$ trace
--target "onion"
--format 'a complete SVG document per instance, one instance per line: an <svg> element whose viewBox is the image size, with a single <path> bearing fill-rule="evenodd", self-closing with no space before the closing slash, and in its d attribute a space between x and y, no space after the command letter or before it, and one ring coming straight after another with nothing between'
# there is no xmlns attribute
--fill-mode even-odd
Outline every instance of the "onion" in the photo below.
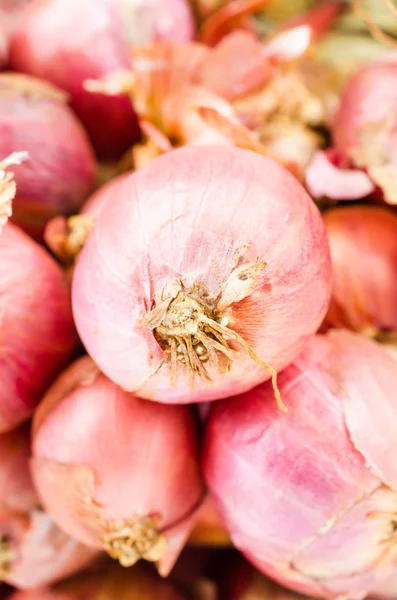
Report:
<svg viewBox="0 0 397 600"><path fill-rule="evenodd" d="M271 377L275 385L276 374L296 357L308 337L316 331L327 308L330 284L330 259L323 223L317 209L301 186L287 171L269 159L237 147L181 148L161 157L112 188L113 201L107 200L77 263L73 283L73 304L75 320L82 339L89 353L105 374L128 391L134 391L144 398L171 403L201 402L229 396L232 392L240 393Z"/></svg>
<svg viewBox="0 0 397 600"><path fill-rule="evenodd" d="M0 340L1 359L0 366L0 433L14 427L30 416L45 390L73 352L76 341L76 336L71 311L68 285L62 270L47 252L14 225L7 222L1 232L1 225L5 223L11 212L11 199L15 192L15 183L5 169L9 163L5 160L0 166L0 197L0 313L1 317Z"/></svg>
<svg viewBox="0 0 397 600"><path fill-rule="evenodd" d="M397 62L395 58L390 60L384 59L376 61L360 70L348 83L341 98L340 107L336 115L333 130L334 147L341 157L355 166L365 169L375 184L380 187L384 195L384 199L391 204L397 204L396 184L397 180L397 113L395 108L397 101Z"/></svg>
<svg viewBox="0 0 397 600"><path fill-rule="evenodd" d="M10 54L11 65L14 70L29 73L50 81L70 93L72 106L86 127L100 156L105 159L118 158L139 137L137 121L128 99L123 97L107 97L85 91L83 87L84 79L97 78L116 70L130 67L129 43L141 43L150 41L153 36L160 39L169 37L183 41L190 39L193 33L192 18L186 0L87 0L83 3L79 0L43 0L34 4L26 15L18 31L12 38Z"/></svg>
<svg viewBox="0 0 397 600"><path fill-rule="evenodd" d="M28 465L30 450L29 428L25 426L0 436L0 578L8 583L21 588L27 588L46 584L71 574L87 566L95 556L95 551L82 546L69 538L54 525L49 516L40 510L38 499L31 480Z"/></svg>
<svg viewBox="0 0 397 600"><path fill-rule="evenodd" d="M324 216L330 243L333 266L333 291L331 304L326 320L330 326L344 327L380 338L390 335L397 335L397 216L386 208L369 206L351 206L329 210Z"/></svg>
<svg viewBox="0 0 397 600"><path fill-rule="evenodd" d="M396 399L397 364L381 346L357 334L335 330L324 336L318 336L311 339L298 359L279 376L280 389L288 408L287 416L276 410L270 384L265 384L241 396L214 405L207 431L204 458L204 468L208 484L235 545L264 573L292 589L318 597L364 598L369 593L392 597L397 577L395 535L397 492L397 469L395 463Z"/></svg>
<svg viewBox="0 0 397 600"><path fill-rule="evenodd" d="M62 583L49 589L42 589L26 592L16 592L9 600L82 600L128 600L183 600L183 596L167 582L163 581L154 573L146 569L136 567L132 569L124 570L120 568L112 568L106 567L95 573L84 574Z"/></svg>
<svg viewBox="0 0 397 600"><path fill-rule="evenodd" d="M92 190L95 183L95 164L91 147L82 127L65 102L65 94L49 84L28 76L7 73L0 76L0 155L5 156L22 148L29 152L30 160L14 168L17 186L17 195L13 205L13 220L27 232L37 238L41 236L46 220L58 214L72 214L78 211L80 206Z"/></svg>
<svg viewBox="0 0 397 600"><path fill-rule="evenodd" d="M168 575L192 528L196 511L202 499L203 489L198 466L196 431L194 420L187 407L167 407L146 402L123 391L105 377L87 356L72 364L50 389L35 415L34 425L32 473L43 503L60 527L86 545L105 550L124 566L130 566L141 558L157 562L160 574Z"/></svg>

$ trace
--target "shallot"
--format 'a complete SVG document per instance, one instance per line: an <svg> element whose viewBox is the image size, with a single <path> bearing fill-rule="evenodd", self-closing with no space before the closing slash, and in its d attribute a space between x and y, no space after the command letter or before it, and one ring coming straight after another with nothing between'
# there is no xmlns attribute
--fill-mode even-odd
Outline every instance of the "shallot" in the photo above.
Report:
<svg viewBox="0 0 397 600"><path fill-rule="evenodd" d="M75 321L86 349L105 374L125 389L148 399L171 403L202 402L240 393L271 377L276 390L276 372L288 365L299 353L308 337L316 331L327 309L331 284L329 251L323 223L317 208L297 181L277 163L249 151L229 146L181 148L160 157L111 188L114 201L105 203L75 268L72 293Z"/></svg>
<svg viewBox="0 0 397 600"><path fill-rule="evenodd" d="M29 152L30 159L14 168L17 192L13 205L13 221L34 237L39 238L47 221L56 215L62 214L66 215L75 213L94 188L95 180L95 163L92 148L82 126L67 105L65 93L49 84L32 77L13 73L0 74L0 155L5 156L22 148Z"/></svg>
<svg viewBox="0 0 397 600"><path fill-rule="evenodd" d="M389 59L386 55L364 67L353 76L348 83L342 95L339 108L333 126L333 139L335 148L340 156L346 163L364 169L376 185L382 190L385 201L391 204L397 204L397 113L396 109L397 97L397 61L394 52Z"/></svg>
<svg viewBox="0 0 397 600"><path fill-rule="evenodd" d="M303 593L315 596L360 599L372 594L387 598L394 596L397 577L396 511L397 503L397 467L394 459L397 448L396 432L397 422L397 364L381 345L357 334L340 330L334 330L324 336L319 335L311 339L298 359L279 376L280 389L288 408L288 415L278 411L272 399L272 387L266 383L239 397L214 405L207 430L204 460L204 468L208 484L234 543L257 568L280 583Z"/></svg>
<svg viewBox="0 0 397 600"><path fill-rule="evenodd" d="M63 271L47 252L18 228L7 221L12 211L11 203L15 192L15 182L6 169L14 162L21 162L22 153L13 155L0 164L0 381L0 432L8 431L29 417L46 389L73 352L76 342L76 336L70 303L69 288Z"/></svg>
<svg viewBox="0 0 397 600"><path fill-rule="evenodd" d="M83 85L84 79L100 77L115 70L130 67L130 44L141 43L170 37L176 41L186 41L193 36L193 23L191 13L186 0L83 0L46 0L34 4L26 13L17 32L11 37L10 62L14 70L29 73L50 81L70 94L72 106L86 127L100 156L105 159L118 158L140 136L137 121L129 100L123 97L109 97L84 91Z"/></svg>
<svg viewBox="0 0 397 600"><path fill-rule="evenodd" d="M393 336L397 339L397 216L387 208L372 206L351 206L331 209L324 216L331 250L333 269L333 288L331 304L326 320L328 325L348 328L377 338L386 340Z"/></svg>
<svg viewBox="0 0 397 600"><path fill-rule="evenodd" d="M39 502L29 472L30 440L28 427L24 426L10 432L0 435L0 482L1 486L0 503L0 579L22 589L45 585L72 574L86 567L96 557L96 552L77 543L57 528L48 515L40 509Z"/></svg>
<svg viewBox="0 0 397 600"><path fill-rule="evenodd" d="M84 597L84 600L183 600L183 596L169 583L162 580L152 572L141 568L137 568L125 570L106 567L97 572L90 573L79 576L50 588L43 588L36 590L20 592L15 592L9 600L80 600Z"/></svg>
<svg viewBox="0 0 397 600"><path fill-rule="evenodd" d="M131 566L141 558L158 563L159 572L164 576L168 574L188 537L204 492L199 470L196 425L188 407L179 406L169 407L147 402L124 391L103 376L89 357L83 357L66 370L49 390L34 416L32 473L43 504L61 528L87 546L104 550L124 566Z"/></svg>

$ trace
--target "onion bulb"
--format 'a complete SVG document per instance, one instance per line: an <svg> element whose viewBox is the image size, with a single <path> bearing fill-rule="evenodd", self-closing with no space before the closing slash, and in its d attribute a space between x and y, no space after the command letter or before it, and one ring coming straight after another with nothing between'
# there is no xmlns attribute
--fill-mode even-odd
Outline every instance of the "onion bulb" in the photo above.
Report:
<svg viewBox="0 0 397 600"><path fill-rule="evenodd" d="M104 159L118 159L139 137L139 129L134 112L128 99L123 97L110 97L85 91L83 85L84 79L100 77L115 70L130 67L130 43L147 43L155 38L169 38L182 41L190 39L193 34L192 16L186 0L83 0L45 0L33 4L11 40L10 61L13 70L25 72L46 79L68 92L71 98L71 105L84 124L100 156Z"/></svg>
<svg viewBox="0 0 397 600"><path fill-rule="evenodd" d="M392 336L397 337L397 216L387 208L373 206L349 206L329 210L324 216L330 244L333 267L333 288L331 304L326 320L327 324L336 327L345 327L380 339Z"/></svg>
<svg viewBox="0 0 397 600"><path fill-rule="evenodd" d="M12 73L0 74L0 156L6 156L13 152L23 149L29 152L29 160L14 168L17 192L13 205L13 221L34 237L40 238L47 220L59 214L69 215L77 212L84 201L94 188L95 180L95 162L91 146L83 128L67 105L64 92L47 83L32 77Z"/></svg>
<svg viewBox="0 0 397 600"><path fill-rule="evenodd" d="M396 110L397 96L397 60L393 53L390 58L384 57L364 67L353 76L345 87L333 125L333 137L335 149L343 160L366 171L375 184L382 190L385 201L391 204L397 204L397 114Z"/></svg>
<svg viewBox="0 0 397 600"><path fill-rule="evenodd" d="M96 552L79 544L71 539L56 527L48 515L40 509L39 502L29 472L30 440L29 429L26 425L0 436L0 567L0 579L19 588L30 588L47 584L72 574L86 567L96 557Z"/></svg>
<svg viewBox="0 0 397 600"><path fill-rule="evenodd" d="M76 342L76 336L70 304L69 288L63 271L47 252L18 228L7 221L12 211L11 202L15 192L15 182L7 171L8 165L14 161L20 162L20 154L15 154L0 164L0 350L1 354L0 371L0 433L11 429L29 417L46 389L73 352Z"/></svg>
<svg viewBox="0 0 397 600"><path fill-rule="evenodd" d="M277 410L272 399L272 387L266 383L241 396L214 405L207 429L204 456L204 469L209 487L234 544L257 568L280 583L299 592L319 597L363 598L371 594L386 598L394 596L397 577L396 546L397 466L395 462L397 415L396 396L397 364L382 346L357 334L334 329L328 335L312 337L297 360L279 376L280 389L288 408L287 416Z"/></svg>
<svg viewBox="0 0 397 600"><path fill-rule="evenodd" d="M204 402L242 392L271 377L276 389L276 372L288 365L297 355L310 335L316 331L327 309L330 289L330 259L324 226L318 210L299 183L277 163L251 152L230 146L182 148L159 157L113 187L76 265L73 282L73 307L76 324L86 349L105 374L122 387L145 398L168 403Z"/></svg>
<svg viewBox="0 0 397 600"><path fill-rule="evenodd" d="M203 498L203 486L199 472L197 438L194 419L187 406L168 407L147 402L122 390L103 375L88 357L84 357L67 369L49 390L34 416L32 474L43 504L61 528L87 546L104 550L124 566L131 566L141 558L157 563L159 571L163 576L168 574L186 541L194 522L196 512Z"/></svg>
<svg viewBox="0 0 397 600"><path fill-rule="evenodd" d="M61 583L50 588L21 592L17 592L11 596L9 600L80 600L84 597L84 600L183 600L182 595L169 583L162 580L151 571L141 568L136 568L125 570L118 568L111 568L107 566L99 571L82 575Z"/></svg>

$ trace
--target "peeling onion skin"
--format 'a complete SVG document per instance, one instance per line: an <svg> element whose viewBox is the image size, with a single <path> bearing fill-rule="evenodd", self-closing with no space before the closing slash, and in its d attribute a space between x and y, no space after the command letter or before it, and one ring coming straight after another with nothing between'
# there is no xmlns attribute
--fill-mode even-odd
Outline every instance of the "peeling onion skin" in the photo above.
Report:
<svg viewBox="0 0 397 600"><path fill-rule="evenodd" d="M10 432L0 435L0 540L0 578L19 588L28 588L47 584L75 573L90 564L96 556L96 552L77 543L57 528L48 515L39 509L39 501L29 472L30 444L29 425L25 425ZM7 559L8 552L12 555Z"/></svg>
<svg viewBox="0 0 397 600"><path fill-rule="evenodd" d="M9 600L83 600L129 600L183 600L183 596L169 583L162 580L151 571L136 567L132 569L124 570L120 568L114 569L106 567L99 572L86 574L74 578L50 588L21 592L15 592Z"/></svg>
<svg viewBox="0 0 397 600"><path fill-rule="evenodd" d="M397 60L394 53L390 53L390 57L386 56L382 57L358 71L347 84L341 96L340 105L333 124L333 139L335 148L343 160L356 166L364 168L376 184L382 189L386 201L391 204L397 204L396 184L397 178L397 114L396 110L397 96Z"/></svg>
<svg viewBox="0 0 397 600"><path fill-rule="evenodd" d="M105 160L118 159L139 137L139 130L136 117L128 99L123 97L108 97L83 90L83 81L88 78L98 78L112 71L129 67L130 63L128 47L121 30L121 24L112 4L103 0L39 0L27 10L18 29L11 38L10 51L10 65L12 70L27 73L49 81L68 92L71 98L71 106L85 126L100 157Z"/></svg>
<svg viewBox="0 0 397 600"><path fill-rule="evenodd" d="M307 338L316 331L327 309L330 291L330 260L324 225L317 208L295 178L275 162L246 150L226 146L182 148L156 159L114 187L77 262L72 289L74 317L81 338L88 352L106 375L125 389L148 399L169 403L205 402L240 393L269 378L268 372L248 356L244 349L233 361L229 372L223 373L210 363L212 383L202 383L197 376L192 387L189 371L182 363L176 372L176 385L172 385L172 368L151 330L140 324L154 303L154 296L166 285L184 285L186 289L201 283L213 297L218 295L223 285L221 303L233 305L222 308L231 329L244 338L262 360L278 371L290 363L298 354ZM258 286L240 302L235 301L244 282L238 273L251 265L264 267L256 280ZM255 283L254 275L249 275L247 283Z"/></svg>
<svg viewBox="0 0 397 600"><path fill-rule="evenodd" d="M70 303L69 288L63 271L44 249L13 224L7 223L0 235L0 399L0 432L4 432L15 427L30 416L48 386L70 358L77 342Z"/></svg>
<svg viewBox="0 0 397 600"><path fill-rule="evenodd" d="M13 215L12 220L34 238L40 239L47 221L56 215L68 215L76 213L95 187L95 161L92 147L81 124L66 103L63 92L33 77L8 73L0 75L0 155L5 156L22 149L29 152L29 160L14 168L17 192L13 205Z"/></svg>
<svg viewBox="0 0 397 600"><path fill-rule="evenodd" d="M330 245L333 264L333 288L331 304L326 319L326 324L335 327L345 327L374 337L391 334L397 334L397 215L387 208L375 206L351 206L329 210L324 214Z"/></svg>
<svg viewBox="0 0 397 600"><path fill-rule="evenodd" d="M235 545L260 570L280 583L299 592L315 596L360 599L370 593L388 598L395 594L397 545L392 522L397 510L397 470L395 462L396 399L397 364L380 345L354 333L335 330L324 336L317 336L311 339L298 359L279 376L279 385L288 409L287 416L276 410L268 382L239 397L215 404L207 430L204 457L204 470L208 484Z"/></svg>
<svg viewBox="0 0 397 600"><path fill-rule="evenodd" d="M202 500L204 490L199 468L196 423L188 407L170 407L149 403L122 390L102 375L89 357L84 357L70 366L60 377L46 395L34 417L32 474L39 494L44 505L57 523L68 533L88 546L109 551L109 540L113 531L116 539L119 531L142 522L143 536L146 541L150 527L149 519L159 514L160 518L154 525L153 543L146 552L138 550L139 540L128 542L128 549L134 556L133 564L140 558L156 561L160 574L167 576L187 539L195 521L195 514ZM128 556L124 553L117 556L125 567ZM154 551L159 549L158 556L154 558Z"/></svg>

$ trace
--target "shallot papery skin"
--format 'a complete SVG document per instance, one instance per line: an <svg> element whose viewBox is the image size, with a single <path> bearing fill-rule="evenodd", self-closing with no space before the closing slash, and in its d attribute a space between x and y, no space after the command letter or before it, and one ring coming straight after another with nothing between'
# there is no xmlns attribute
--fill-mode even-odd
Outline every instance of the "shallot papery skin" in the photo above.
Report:
<svg viewBox="0 0 397 600"><path fill-rule="evenodd" d="M17 193L13 205L13 221L35 238L41 238L46 221L59 214L69 215L77 212L84 201L93 190L95 183L95 161L90 142L82 126L67 104L64 92L47 83L29 76L11 73L0 74L0 156L6 156L15 151L24 150L29 152L29 159L14 168Z"/></svg>
<svg viewBox="0 0 397 600"><path fill-rule="evenodd" d="M386 598L395 596L397 576L397 548L395 530L397 503L397 470L394 458L396 449L396 402L397 364L382 346L357 334L334 329L325 336L319 335L311 339L298 359L279 376L279 386L288 410L287 415L278 411L273 400L271 386L267 383L239 397L215 404L207 430L204 454L204 470L209 487L234 544L262 572L296 591L318 597L360 599L371 593Z"/></svg>
<svg viewBox="0 0 397 600"><path fill-rule="evenodd" d="M153 41L152 36L160 39L168 36L172 39L186 41L193 35L193 24L191 14L186 0L83 0L44 0L34 4L26 14L18 30L11 39L10 63L13 70L29 73L50 81L70 94L72 106L86 127L97 151L103 159L119 158L139 137L138 123L129 99L125 97L110 97L86 91L82 86L85 79L101 77L116 70L130 67L130 44Z"/></svg>
<svg viewBox="0 0 397 600"><path fill-rule="evenodd" d="M95 558L96 552L77 543L56 527L49 516L40 509L38 500L29 471L30 445L29 427L26 425L0 436L0 579L20 588L27 588L47 584L74 573L88 565Z"/></svg>
<svg viewBox="0 0 397 600"><path fill-rule="evenodd" d="M101 571L84 574L52 587L22 592L15 592L9 600L83 600L130 600L183 600L184 598L171 584L161 579L150 570L136 567L128 570L105 567Z"/></svg>
<svg viewBox="0 0 397 600"><path fill-rule="evenodd" d="M81 337L89 353L105 374L125 389L148 399L169 403L204 402L240 393L269 378L293 361L309 336L316 331L327 309L331 284L329 251L324 225L317 208L295 178L274 161L246 150L225 146L183 148L161 156L113 187L76 265L72 291L74 316Z"/></svg>
<svg viewBox="0 0 397 600"><path fill-rule="evenodd" d="M347 328L373 336L384 337L397 334L397 215L387 208L375 206L351 206L331 209L324 214L327 231L330 244L333 267L333 287L331 303L326 319L328 325Z"/></svg>
<svg viewBox="0 0 397 600"><path fill-rule="evenodd" d="M169 407L147 402L124 391L102 375L89 357L84 357L67 369L50 389L35 415L34 422L32 473L42 502L61 528L86 545L105 550L124 566L130 566L141 558L158 563L158 570L163 576L168 574L186 541L194 522L197 510L203 498L203 485L199 469L196 424L188 407L177 406Z"/></svg>
<svg viewBox="0 0 397 600"><path fill-rule="evenodd" d="M0 433L11 429L29 417L42 397L46 389L71 356L76 344L76 336L70 303L69 287L63 271L46 251L13 224L7 222L0 235Z"/></svg>
<svg viewBox="0 0 397 600"><path fill-rule="evenodd" d="M389 60L383 57L364 67L353 76L347 84L341 97L339 109L335 117L333 125L333 138L335 149L345 161L365 170L371 178L381 189L387 202L391 204L397 204L397 114L396 110L397 96L397 61L394 52Z"/></svg>

